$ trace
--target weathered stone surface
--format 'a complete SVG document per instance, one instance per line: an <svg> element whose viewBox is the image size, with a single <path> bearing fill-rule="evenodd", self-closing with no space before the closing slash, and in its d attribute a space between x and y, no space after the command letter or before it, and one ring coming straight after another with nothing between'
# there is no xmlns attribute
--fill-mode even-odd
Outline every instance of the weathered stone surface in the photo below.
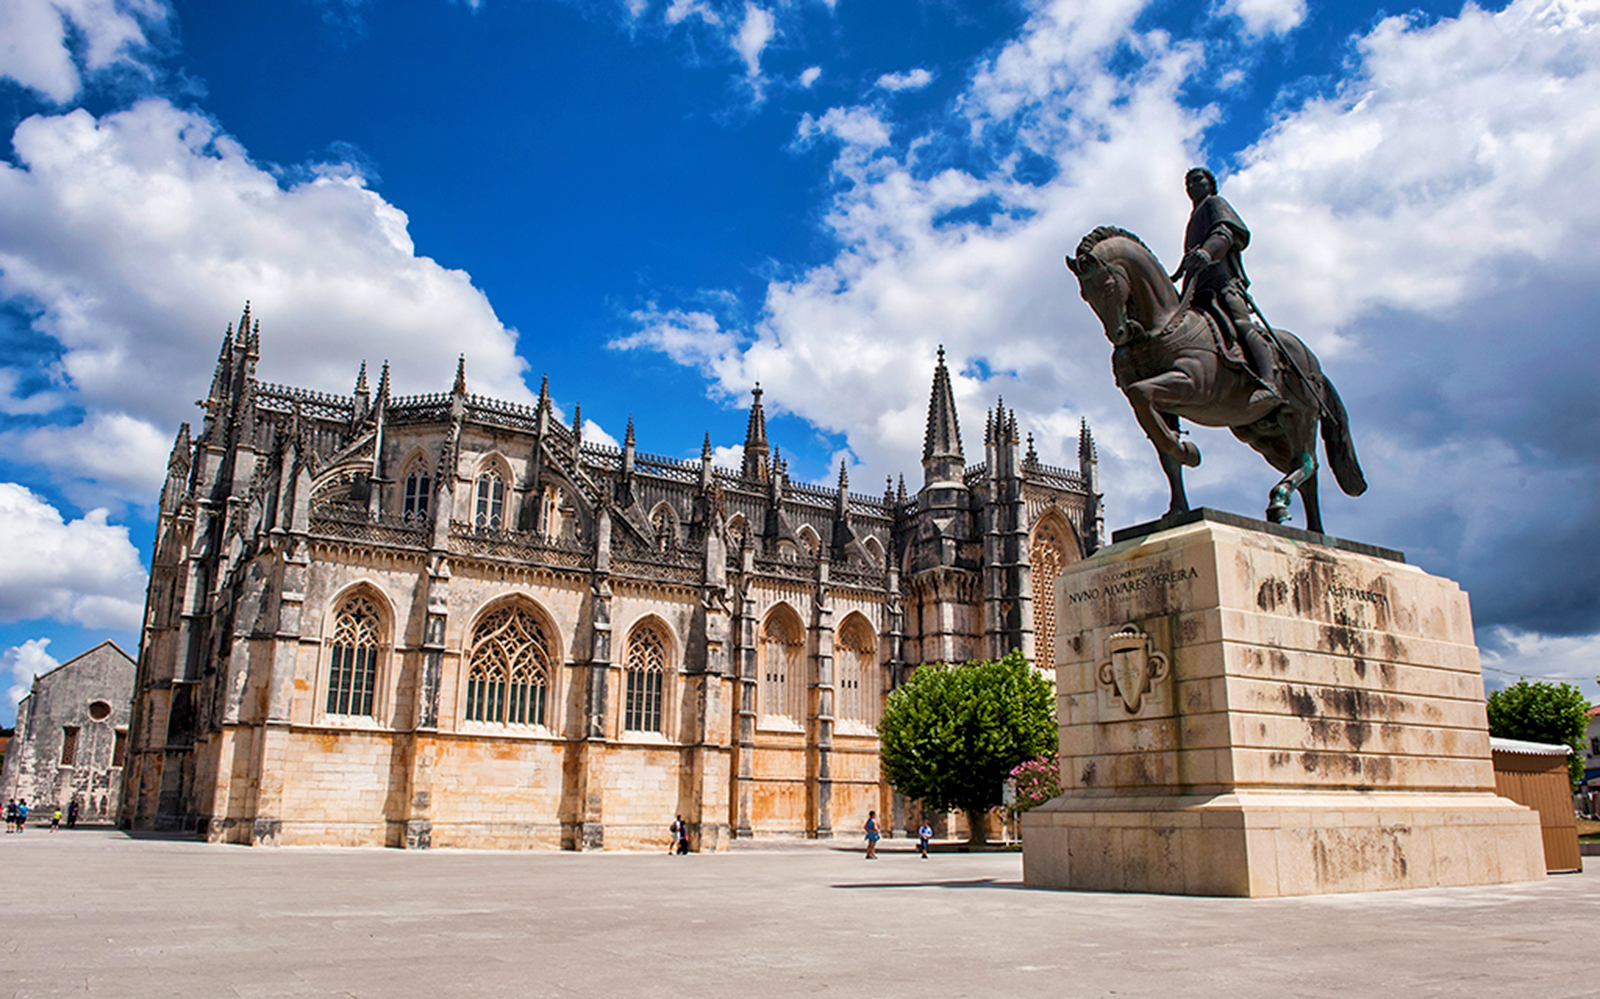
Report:
<svg viewBox="0 0 1600 999"><path fill-rule="evenodd" d="M79 804L78 822L109 822L116 814L119 804L136 664L115 643L106 641L35 679L27 696L19 703L16 729L8 747L0 777L0 803L14 799L28 802L33 824L47 824L51 813L59 807L65 817L73 800Z"/></svg>
<svg viewBox="0 0 1600 999"><path fill-rule="evenodd" d="M1057 679L1064 794L1024 817L1025 871L1028 883L1054 887L1261 896L1533 880L1544 876L1536 815L1495 795L1479 672L1467 598L1454 583L1393 560L1205 520L1115 545L1068 569L1058 581ZM1142 677L1142 697L1122 695Z"/></svg>

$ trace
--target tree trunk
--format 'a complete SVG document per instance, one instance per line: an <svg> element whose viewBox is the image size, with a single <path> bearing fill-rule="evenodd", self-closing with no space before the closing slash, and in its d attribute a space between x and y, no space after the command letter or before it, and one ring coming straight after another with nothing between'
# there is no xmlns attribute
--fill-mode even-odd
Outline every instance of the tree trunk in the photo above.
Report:
<svg viewBox="0 0 1600 999"><path fill-rule="evenodd" d="M978 809L969 808L965 810L969 827L968 847L983 847L988 843L987 828L987 820L988 808Z"/></svg>

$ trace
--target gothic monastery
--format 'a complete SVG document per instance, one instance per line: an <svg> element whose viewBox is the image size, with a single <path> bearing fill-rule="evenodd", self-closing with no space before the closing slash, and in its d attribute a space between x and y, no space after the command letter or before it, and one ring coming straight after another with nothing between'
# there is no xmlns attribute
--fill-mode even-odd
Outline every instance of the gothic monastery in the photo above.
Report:
<svg viewBox="0 0 1600 999"><path fill-rule="evenodd" d="M875 723L887 694L919 663L997 657L1013 649L1049 663L1054 611L1046 595L1055 574L1102 543L1094 444L1083 428L1076 471L1042 465L1003 405L988 414L983 462L967 465L942 349L932 377L920 489L851 494L842 468L835 490L792 481L768 442L759 386L754 392L740 469L714 467L708 438L697 461L639 452L631 420L621 449L583 441L578 413L569 427L555 417L546 387L532 408L469 394L464 362L449 393L391 398L387 365L373 390L363 369L349 397L257 382L261 327L248 312L225 336L199 435L180 427L163 490L138 664L120 820L131 828L188 829L217 842L588 849L662 846L675 814L689 821L695 849L717 850L746 837L857 835L869 808L903 828L911 816L880 777Z"/></svg>

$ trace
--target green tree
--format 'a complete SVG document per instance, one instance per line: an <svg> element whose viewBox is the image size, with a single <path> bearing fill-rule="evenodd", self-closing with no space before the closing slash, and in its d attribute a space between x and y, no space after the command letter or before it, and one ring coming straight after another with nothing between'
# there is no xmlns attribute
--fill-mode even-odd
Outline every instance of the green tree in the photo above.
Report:
<svg viewBox="0 0 1600 999"><path fill-rule="evenodd" d="M1570 746L1575 751L1568 759L1569 776L1575 789L1582 782L1584 770L1584 736L1589 705L1577 687L1566 683L1530 682L1521 678L1517 683L1488 695L1487 710L1490 734L1496 737Z"/></svg>
<svg viewBox="0 0 1600 999"><path fill-rule="evenodd" d="M1002 785L1012 769L1027 760L1056 753L1057 741L1053 686L1016 651L1000 659L955 666L936 664L919 667L906 684L889 696L879 728L882 765L887 780L896 790L937 810L963 809L969 818L970 842L981 844L986 839L985 812L1002 803Z"/></svg>

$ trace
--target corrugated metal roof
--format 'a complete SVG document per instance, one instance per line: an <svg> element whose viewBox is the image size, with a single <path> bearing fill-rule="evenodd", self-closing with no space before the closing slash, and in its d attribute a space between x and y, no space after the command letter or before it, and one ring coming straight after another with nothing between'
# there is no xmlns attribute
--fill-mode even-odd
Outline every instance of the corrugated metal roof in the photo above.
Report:
<svg viewBox="0 0 1600 999"><path fill-rule="evenodd" d="M1540 743L1495 737L1491 737L1491 749L1496 751L1534 755L1566 756L1572 754L1571 748L1565 745Z"/></svg>

